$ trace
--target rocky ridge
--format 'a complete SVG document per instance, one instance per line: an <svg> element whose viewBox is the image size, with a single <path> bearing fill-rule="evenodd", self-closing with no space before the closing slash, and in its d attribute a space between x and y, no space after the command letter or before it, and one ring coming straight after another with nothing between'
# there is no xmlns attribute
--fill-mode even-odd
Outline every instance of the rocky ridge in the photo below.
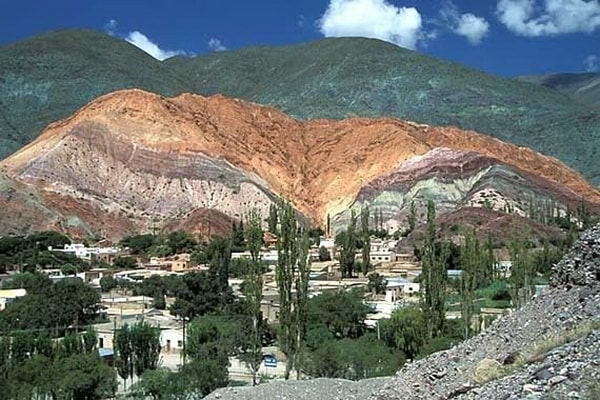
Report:
<svg viewBox="0 0 600 400"><path fill-rule="evenodd" d="M64 218L78 218L85 230L98 233L118 231L108 226L93 226L99 213L125 214L131 230L142 229L157 220L166 225L187 219L199 210L209 209L237 219L256 206L265 211L279 197L290 199L297 209L315 223L322 225L330 213L334 231L345 225L349 208L368 204L382 213L385 225L391 232L405 222L405 214L412 200L424 208L427 199L435 198L441 213L467 207L482 207L487 203L500 212L508 203L517 215L524 214L531 204L552 204L560 214L579 206L583 196L591 209L600 209L600 192L575 172L553 158L482 135L453 128L440 128L389 118L376 119L354 118L338 121L322 120L298 121L275 109L217 95L210 98L189 94L168 98L139 90L123 90L100 97L68 118L50 125L38 139L0 163L8 178L35 188L45 198L64 199L52 202L54 208L62 203L80 204L85 212L73 215L64 209Z"/></svg>
<svg viewBox="0 0 600 400"><path fill-rule="evenodd" d="M600 336L600 282L598 272L600 261L600 225L585 232L568 253L555 267L551 286L522 308L496 321L482 333L446 351L440 352L405 366L382 390L370 397L371 400L414 399L540 399L550 395L564 395L568 398L589 398L591 392L598 393L597 381L600 376L600 346L597 340Z"/></svg>
<svg viewBox="0 0 600 400"><path fill-rule="evenodd" d="M498 400L535 399L600 399L600 281L597 274L600 261L600 224L584 233L561 262L556 265L552 285L522 308L497 320L480 334L448 350L408 364L393 377L353 382L331 379L318 379L305 381L271 382L252 388L221 388L206 398L226 400L301 399L322 400L367 398L371 400L422 399Z"/></svg>

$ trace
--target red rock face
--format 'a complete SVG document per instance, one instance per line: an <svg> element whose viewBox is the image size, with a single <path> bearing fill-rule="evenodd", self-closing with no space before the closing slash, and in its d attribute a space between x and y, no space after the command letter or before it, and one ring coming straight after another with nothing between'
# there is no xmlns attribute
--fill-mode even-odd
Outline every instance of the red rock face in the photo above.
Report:
<svg viewBox="0 0 600 400"><path fill-rule="evenodd" d="M555 159L479 134L451 128L436 128L393 119L364 119L297 121L275 109L220 96L205 97L188 94L169 99L138 90L125 90L100 97L69 118L50 125L37 140L2 162L0 166L12 180L28 185L40 193L40 203L49 209L56 220L81 219L80 226L95 233L124 232L147 229L150 221L159 218L162 225L200 231L199 210L214 210L214 220L225 214L238 220L255 206L266 212L270 203L279 196L290 199L301 212L314 222L321 224L328 213L336 216L358 201L364 201L386 190L404 193L418 182L434 177L443 181L469 179L487 167L488 181L493 181L494 167L509 170L538 192L567 204L583 196L593 205L600 204L600 193L578 174Z"/></svg>

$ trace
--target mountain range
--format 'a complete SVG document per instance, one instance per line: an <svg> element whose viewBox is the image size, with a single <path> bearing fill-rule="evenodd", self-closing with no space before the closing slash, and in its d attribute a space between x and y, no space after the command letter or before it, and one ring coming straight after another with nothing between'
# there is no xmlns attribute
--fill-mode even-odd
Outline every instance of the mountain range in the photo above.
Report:
<svg viewBox="0 0 600 400"><path fill-rule="evenodd" d="M307 220L324 227L328 215L334 232L346 226L351 208L358 211L366 204L381 217L381 224L390 231L405 228L410 203L415 202L419 221L424 222L427 199L434 199L439 213L448 216L458 212L461 220L472 222L475 228L510 231L511 221L530 218L529 224L532 231L541 229L531 214L562 216L584 204L592 211L599 211L600 192L577 173L554 158L480 134L451 127L437 127L391 118L351 118L340 120L315 119L306 121L292 118L277 109L219 95L207 97L187 93L171 98L136 89L114 92L100 97L67 118L52 124L34 141L1 162L0 208L4 214L3 234L52 228L82 235L106 237L114 240L134 232L182 227L199 234L219 224L225 230L228 221L240 219L256 206L266 216L270 205L282 198L289 199Z"/></svg>
<svg viewBox="0 0 600 400"><path fill-rule="evenodd" d="M1 47L0 56L0 157L4 157L30 142L50 123L68 116L100 95L124 88L139 88L167 96L190 92L204 95L221 94L276 107L298 119L364 117L394 117L430 125L451 126L481 132L558 158L596 184L600 183L600 165L597 152L600 142L600 113L597 109L541 85L493 76L456 64L440 60L377 40L354 38L325 39L309 43L275 48L259 47L210 54L193 58L177 57L160 62L124 41L93 31L70 30L53 32Z"/></svg>
<svg viewBox="0 0 600 400"><path fill-rule="evenodd" d="M576 101L577 101L600 110L600 73L589 72L587 73L564 73L541 75L522 76L517 78L518 80L539 84L564 93Z"/></svg>

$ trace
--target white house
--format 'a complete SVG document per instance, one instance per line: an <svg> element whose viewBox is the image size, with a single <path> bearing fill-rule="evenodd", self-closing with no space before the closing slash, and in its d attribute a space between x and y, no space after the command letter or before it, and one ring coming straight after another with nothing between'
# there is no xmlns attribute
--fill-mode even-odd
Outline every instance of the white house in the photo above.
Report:
<svg viewBox="0 0 600 400"><path fill-rule="evenodd" d="M10 289L0 290L0 311L3 310L6 306L10 304L17 298L25 296L27 294L26 289Z"/></svg>

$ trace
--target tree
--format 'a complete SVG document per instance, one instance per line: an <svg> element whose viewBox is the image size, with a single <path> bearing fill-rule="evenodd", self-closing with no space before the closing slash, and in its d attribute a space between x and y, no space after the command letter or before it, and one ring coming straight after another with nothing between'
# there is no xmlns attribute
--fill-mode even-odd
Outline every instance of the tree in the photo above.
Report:
<svg viewBox="0 0 600 400"><path fill-rule="evenodd" d="M99 309L100 295L99 291L91 287L78 278L69 278L57 282L48 286L42 285L34 289L26 295L18 299L7 307L0 315L0 327L3 320L7 328L14 330L37 330L42 329L53 330L59 336L63 334L66 329L88 324L99 315Z"/></svg>
<svg viewBox="0 0 600 400"><path fill-rule="evenodd" d="M160 328L157 326L153 326L143 320L131 326L129 335L131 342L131 346L133 357L133 365L135 373L139 378L146 370L154 370L158 367L160 359Z"/></svg>
<svg viewBox="0 0 600 400"><path fill-rule="evenodd" d="M114 276L103 276L100 280L99 282L101 290L101 291L105 293L117 287L117 281L112 277Z"/></svg>
<svg viewBox="0 0 600 400"><path fill-rule="evenodd" d="M517 231L517 227L515 226L509 245L509 251L511 259L511 273L510 277L511 285L511 297L514 303L515 307L519 308L529 301L535 290L533 279L535 275L535 268L532 262L528 247L529 247L527 236L523 236Z"/></svg>
<svg viewBox="0 0 600 400"><path fill-rule="evenodd" d="M329 252L325 246L320 246L319 249L319 261L323 262L325 261L329 261L331 260L331 256Z"/></svg>
<svg viewBox="0 0 600 400"><path fill-rule="evenodd" d="M271 233L275 234L277 233L278 213L277 207L276 205L272 203L269 208L269 214L267 224L268 222L268 231Z"/></svg>
<svg viewBox="0 0 600 400"><path fill-rule="evenodd" d="M300 371L298 367L298 361L300 356L300 352L306 339L308 318L308 290L310 270L309 247L309 238L308 233L305 229L300 236L298 247L298 272L295 278L295 301L293 306L294 318L296 325L295 329L296 339L296 343L294 348L293 363L298 380Z"/></svg>
<svg viewBox="0 0 600 400"><path fill-rule="evenodd" d="M340 261L340 266L342 274L342 278L351 278L354 265L355 261L356 245L355 226L356 228L356 216L354 210L351 211L350 221L346 232L339 259Z"/></svg>
<svg viewBox="0 0 600 400"><path fill-rule="evenodd" d="M133 394L135 398L145 399L149 396L155 400L171 400L188 398L186 396L187 389L184 374L171 371L167 368L157 368L159 369L146 371L132 389Z"/></svg>
<svg viewBox="0 0 600 400"><path fill-rule="evenodd" d="M244 282L244 293L248 307L249 315L252 320L249 344L249 350L245 357L245 361L252 373L252 384L257 385L257 375L263 358L262 351L262 338L261 325L262 315L261 311L262 291L263 284L262 275L263 270L260 252L262 244L263 234L261 226L261 219L258 210L253 209L247 219L246 240L251 257L247 276ZM274 214L276 220L277 214L275 210ZM277 222L275 219L275 227Z"/></svg>
<svg viewBox="0 0 600 400"><path fill-rule="evenodd" d="M443 241L439 255L436 251L436 225L435 204L430 200L427 207L427 233L421 251L422 270L421 299L421 306L427 322L427 332L429 337L433 337L438 335L442 332L445 319L445 290L446 272L445 267L448 250L447 244Z"/></svg>
<svg viewBox="0 0 600 400"><path fill-rule="evenodd" d="M137 264L136 260L132 257L125 257L119 256L114 259L112 266L117 269L121 269L126 270L133 269L137 268Z"/></svg>
<svg viewBox="0 0 600 400"><path fill-rule="evenodd" d="M279 209L278 213L280 220L280 225L277 245L278 253L278 263L276 267L276 278L279 291L280 303L280 311L279 315L280 329L278 336L279 347L286 356L291 362L286 363L285 379L289 379L289 374L293 366L293 356L295 352L296 336L294 331L295 327L292 311L293 301L292 285L295 277L298 258L297 238L298 230L296 218L294 210L289 202L282 202Z"/></svg>
<svg viewBox="0 0 600 400"><path fill-rule="evenodd" d="M228 282L229 274L229 270L231 259L231 246L232 244L230 240L223 238L217 238L211 242L207 250L207 254L210 258L210 266L209 271L213 277L217 280L219 288L223 293L227 292L229 286ZM243 224L240 221L240 233L243 235ZM241 241L243 246L243 237L242 237ZM239 242L241 239L235 239Z"/></svg>
<svg viewBox="0 0 600 400"><path fill-rule="evenodd" d="M393 334L393 339L398 349L402 350L408 358L414 360L417 356L421 347L424 345L428 329L424 314L417 306L410 306L408 307L399 309L394 312L390 321L391 327L391 331Z"/></svg>
<svg viewBox="0 0 600 400"><path fill-rule="evenodd" d="M308 301L308 325L311 330L324 327L331 333L332 337L337 339L350 338L356 338L362 336L366 331L366 327L364 321L368 313L372 311L370 307L364 304L362 300L362 292L355 290L350 291L333 292L325 292L314 297Z"/></svg>
<svg viewBox="0 0 600 400"><path fill-rule="evenodd" d="M223 341L223 336L217 325L209 318L197 318L191 323L187 333L186 344L186 356L191 361L183 366L182 371L188 378L192 387L199 391L201 396L205 396L215 389L226 385L228 380L228 366L229 364L227 346Z"/></svg>
<svg viewBox="0 0 600 400"><path fill-rule="evenodd" d="M372 292L375 294L381 294L385 293L387 282L383 276L376 272L374 272L368 275L368 279L367 290Z"/></svg>
<svg viewBox="0 0 600 400"><path fill-rule="evenodd" d="M197 316L201 316L223 310L229 304L233 301L233 295L231 289L228 285L224 287L224 281L227 282L221 274L225 274L224 270L218 272L212 267L211 272L194 272L185 274L181 279L181 285L176 294L175 302L171 305L170 310L173 315L179 316L191 320Z"/></svg>
<svg viewBox="0 0 600 400"><path fill-rule="evenodd" d="M63 393L68 393L67 398L74 400L101 400L113 396L116 388L115 374L113 369L108 366L96 353L85 353L70 356L60 361L55 370L55 378L58 379L58 386Z"/></svg>
<svg viewBox="0 0 600 400"><path fill-rule="evenodd" d="M417 218L416 217L416 207L414 201L411 201L410 205L409 212L407 219L408 225L408 233L412 232L415 229L416 225Z"/></svg>
<svg viewBox="0 0 600 400"><path fill-rule="evenodd" d="M369 210L368 206L364 206L361 212L361 225L362 247L362 272L365 277L370 269L370 245L369 214Z"/></svg>
<svg viewBox="0 0 600 400"><path fill-rule="evenodd" d="M465 236L465 242L461 249L461 261L462 273L460 279L461 311L461 315L463 326L463 336L466 341L471 335L471 323L474 312L474 293L478 286L479 276L484 273L483 268L483 260L480 253L479 242L474 232L468 232Z"/></svg>
<svg viewBox="0 0 600 400"><path fill-rule="evenodd" d="M134 357L130 325L124 324L120 329L115 330L113 342L115 357L115 364L117 372L124 382L125 386L128 378L132 378L134 369L133 366L133 359Z"/></svg>

